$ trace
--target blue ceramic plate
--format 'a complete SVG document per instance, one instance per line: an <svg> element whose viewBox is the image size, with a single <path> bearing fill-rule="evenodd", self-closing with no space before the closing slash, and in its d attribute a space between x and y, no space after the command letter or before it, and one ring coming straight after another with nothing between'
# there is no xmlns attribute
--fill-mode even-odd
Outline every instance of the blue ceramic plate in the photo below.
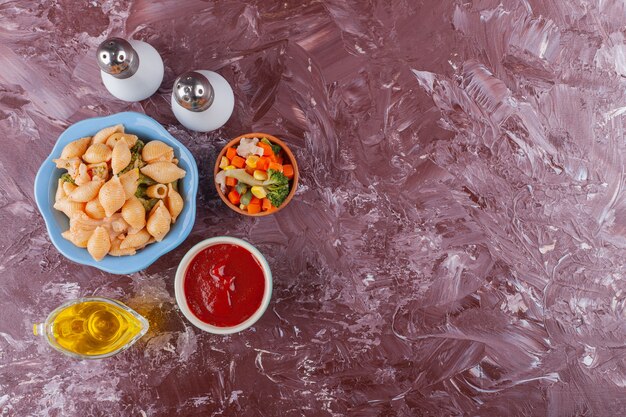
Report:
<svg viewBox="0 0 626 417"><path fill-rule="evenodd" d="M39 209L45 221L50 238L55 247L67 258L80 264L89 265L114 274L129 274L145 269L163 255L179 246L189 235L194 225L196 210L196 197L198 186L198 172L195 159L188 149L166 131L164 127L148 116L133 112L125 112L103 117L86 119L70 126L59 137L49 157L44 161L37 174L34 186L35 197ZM163 240L149 245L132 256L119 257L107 256L99 262L95 261L85 249L76 246L62 237L61 233L69 228L69 220L64 214L53 208L58 179L66 170L57 169L52 159L59 157L64 146L74 140L87 136L92 136L102 128L122 123L127 133L135 134L143 141L160 140L174 148L175 157L179 159L179 166L186 171L186 175L180 182L179 191L184 200L184 208L170 231Z"/></svg>

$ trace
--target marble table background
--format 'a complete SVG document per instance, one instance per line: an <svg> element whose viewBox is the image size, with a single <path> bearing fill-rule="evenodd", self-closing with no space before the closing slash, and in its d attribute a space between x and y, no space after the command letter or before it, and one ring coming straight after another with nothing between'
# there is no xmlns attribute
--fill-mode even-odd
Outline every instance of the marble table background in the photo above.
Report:
<svg viewBox="0 0 626 417"><path fill-rule="evenodd" d="M617 416L626 414L626 201L625 197L626 45L626 5L623 0L568 0L220 1L151 1L0 0L0 416ZM201 173L198 217L187 242L141 273L118 277L67 261L52 247L33 199L34 174L60 134L71 122L127 110L143 112L160 122L195 153ZM175 308L173 274L184 252L200 240L217 234L247 238L266 255L274 272L275 289L270 309L252 329L228 338L201 334ZM215 155L227 139L248 131L263 131L283 137L296 153L303 178L295 200L277 215L261 219L243 218L229 211L216 195L211 172ZM152 331L130 350L109 360L80 362L61 356L31 334L31 325L67 299L93 295L119 298L149 317ZM100 42L112 34L148 41L162 53L167 72L159 93L144 102L129 104L113 99L101 85L93 53ZM189 133L175 121L168 105L175 76L191 69L216 69L233 84L236 96L235 114L224 128L210 134Z"/></svg>

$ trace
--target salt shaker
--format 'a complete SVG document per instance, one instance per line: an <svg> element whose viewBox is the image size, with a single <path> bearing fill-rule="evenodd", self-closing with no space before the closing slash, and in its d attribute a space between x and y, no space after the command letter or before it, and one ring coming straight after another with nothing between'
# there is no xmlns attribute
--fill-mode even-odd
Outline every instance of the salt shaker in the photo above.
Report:
<svg viewBox="0 0 626 417"><path fill-rule="evenodd" d="M234 107L234 93L228 82L220 75L215 72L206 70L187 71L175 80L171 99L171 104L174 115L182 125L191 130L205 132L216 130L225 124L232 114Z"/></svg>
<svg viewBox="0 0 626 417"><path fill-rule="evenodd" d="M99 45L97 52L97 59L101 72L102 81L111 94L119 99L130 102L143 100L154 94L161 84L164 73L164 67L162 59L156 49L146 42L135 40L127 40L114 37L106 40Z"/></svg>

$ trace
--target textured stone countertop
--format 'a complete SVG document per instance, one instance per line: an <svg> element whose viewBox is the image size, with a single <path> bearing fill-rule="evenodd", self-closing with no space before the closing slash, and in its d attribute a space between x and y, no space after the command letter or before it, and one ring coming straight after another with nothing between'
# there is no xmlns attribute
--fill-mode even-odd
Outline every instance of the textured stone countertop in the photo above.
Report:
<svg viewBox="0 0 626 417"><path fill-rule="evenodd" d="M504 0L292 1L19 1L0 1L0 410L1 416L620 416L626 411L626 212L625 185L626 139L626 6L623 0L587 1ZM51 244L33 197L33 178L61 132L75 121L128 110L142 112L156 119L193 152L201 172L198 213L192 234L180 247L140 273L119 277L65 260ZM203 334L186 321L175 304L173 282L176 266L186 251L203 238L226 234L249 240L265 254L274 272L275 287L270 309L253 328L228 338ZM297 195L285 211L259 220L234 214L220 201L213 186L212 167L218 151L230 138L249 131L264 131L285 139L298 157L302 178ZM117 298L147 315L152 330L129 351L107 360L81 362L63 356L32 335L30 327L67 299L95 295ZM149 41L165 59L165 79L158 93L144 102L129 104L114 99L102 86L94 56L98 43L112 35ZM236 97L235 113L225 127L208 135L182 129L171 113L169 98L174 77L192 68L216 70L232 84Z"/></svg>

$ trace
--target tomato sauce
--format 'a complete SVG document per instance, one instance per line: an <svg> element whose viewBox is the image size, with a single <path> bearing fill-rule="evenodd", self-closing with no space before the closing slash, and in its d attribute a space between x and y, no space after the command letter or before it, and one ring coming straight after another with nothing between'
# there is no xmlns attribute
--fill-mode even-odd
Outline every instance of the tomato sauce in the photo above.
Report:
<svg viewBox="0 0 626 417"><path fill-rule="evenodd" d="M247 250L240 246L232 244L218 244L206 248L199 252L192 260L185 274L184 283L184 291L189 308L196 317L205 323L220 327L229 327L237 325L243 322L253 315L260 307L265 289L265 281L262 267L254 256Z"/></svg>

